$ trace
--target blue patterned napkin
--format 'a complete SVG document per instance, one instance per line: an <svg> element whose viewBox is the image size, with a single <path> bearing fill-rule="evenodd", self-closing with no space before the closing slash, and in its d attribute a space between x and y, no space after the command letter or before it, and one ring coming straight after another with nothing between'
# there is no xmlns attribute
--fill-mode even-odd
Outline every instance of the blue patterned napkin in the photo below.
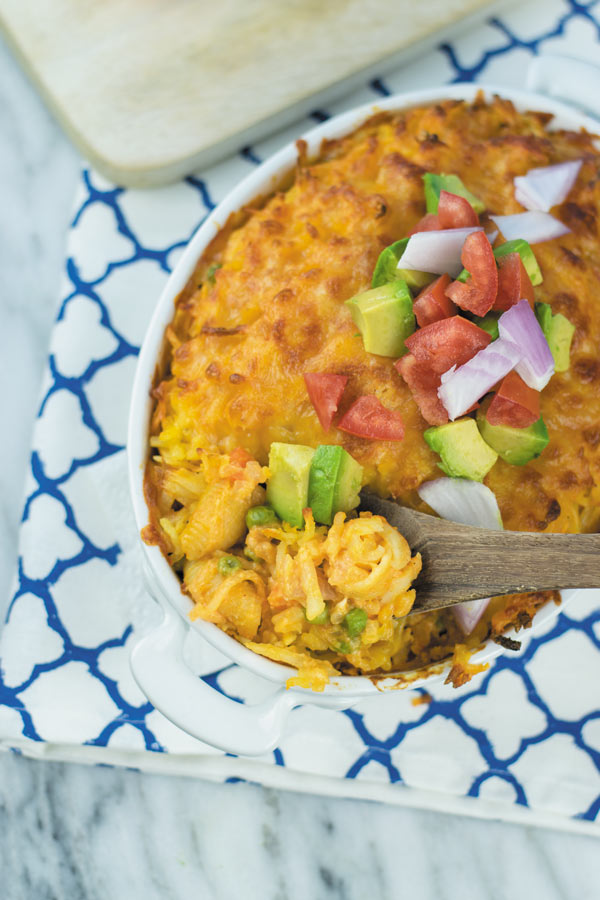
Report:
<svg viewBox="0 0 600 900"><path fill-rule="evenodd" d="M245 760L221 754L179 731L149 705L132 679L127 661L134 636L155 624L158 612L141 587L137 538L129 509L123 449L129 393L138 349L154 304L183 247L208 211L262 158L327 115L390 92L473 78L511 86L522 85L531 56L540 51L599 58L600 4L541 0L524 5L463 35L332 107L194 177L156 191L123 190L84 170L69 238L62 303L53 335L31 459L15 590L0 643L0 745L43 757L133 765L148 770L199 775L218 780L248 779L280 787L351 796L596 832L600 803L600 591L580 592L565 611L515 654L500 657L488 672L460 690L432 685L432 701L415 704L415 693L398 692L375 698L343 713L304 706L293 711L281 747L260 760ZM273 688L231 664L192 633L187 648L188 664L218 690L244 701L257 702Z"/></svg>

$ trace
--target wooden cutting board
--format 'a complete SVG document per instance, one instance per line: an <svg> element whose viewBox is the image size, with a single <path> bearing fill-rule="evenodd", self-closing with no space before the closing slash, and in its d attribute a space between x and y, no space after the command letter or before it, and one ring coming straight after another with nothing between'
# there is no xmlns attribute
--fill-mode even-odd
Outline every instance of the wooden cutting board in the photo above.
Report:
<svg viewBox="0 0 600 900"><path fill-rule="evenodd" d="M458 31L463 17L482 18L498 3L481 0L212 0L0 0L0 23L48 103L81 152L109 179L132 187L164 183L217 160L316 107L316 102L334 99L373 74L381 74L401 59L440 39L440 31Z"/></svg>

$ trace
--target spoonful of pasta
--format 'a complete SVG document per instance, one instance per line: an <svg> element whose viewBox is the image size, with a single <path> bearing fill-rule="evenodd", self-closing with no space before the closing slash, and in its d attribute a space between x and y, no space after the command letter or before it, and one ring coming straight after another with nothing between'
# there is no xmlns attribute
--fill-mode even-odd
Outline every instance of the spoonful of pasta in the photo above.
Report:
<svg viewBox="0 0 600 900"><path fill-rule="evenodd" d="M413 586L416 590L415 613L456 605L465 601L507 594L566 588L590 588L600 586L600 534L551 534L503 531L500 519L467 511L463 518L479 519L486 527L463 524L415 511L363 491L360 510L383 516L404 536L413 553L421 553L422 571ZM477 488L488 490L478 483Z"/></svg>

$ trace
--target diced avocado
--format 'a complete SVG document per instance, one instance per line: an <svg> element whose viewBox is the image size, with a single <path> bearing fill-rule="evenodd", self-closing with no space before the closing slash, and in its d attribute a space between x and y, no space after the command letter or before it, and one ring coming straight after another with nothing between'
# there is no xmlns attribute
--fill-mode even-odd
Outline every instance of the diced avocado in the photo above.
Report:
<svg viewBox="0 0 600 900"><path fill-rule="evenodd" d="M471 418L463 418L445 425L429 428L424 433L424 438L434 452L438 452L443 461L437 465L450 477L462 477L481 482L496 461L499 455L486 442L480 434L475 420Z"/></svg>
<svg viewBox="0 0 600 900"><path fill-rule="evenodd" d="M428 213L437 213L440 194L442 190L466 198L473 208L478 213L482 213L486 208L484 203L468 190L460 178L454 174L441 174L427 173L423 175L426 206Z"/></svg>
<svg viewBox="0 0 600 900"><path fill-rule="evenodd" d="M408 243L408 237L394 243L383 250L378 259L374 271L372 281L372 289L397 280L404 280L411 289L417 291L428 285L438 276L431 273L421 272L416 270L398 269L397 265Z"/></svg>
<svg viewBox="0 0 600 900"><path fill-rule="evenodd" d="M303 445L274 442L271 446L269 456L270 477L267 486L267 500L281 519L300 529L304 524L303 511L308 505L308 486L311 463L315 452L313 448Z"/></svg>
<svg viewBox="0 0 600 900"><path fill-rule="evenodd" d="M308 497L308 505L312 510L315 521L324 524L331 524L334 516L339 511L348 512L359 504L359 492L361 488L363 469L342 447L333 445L322 445L317 448L312 459L309 478Z"/></svg>
<svg viewBox="0 0 600 900"><path fill-rule="evenodd" d="M535 313L553 356L556 372L564 372L568 370L570 365L570 349L575 327L565 316L559 313L553 314L548 304L539 302L535 304Z"/></svg>
<svg viewBox="0 0 600 900"><path fill-rule="evenodd" d="M417 270L401 269L397 269L397 276L405 281L410 289L415 292L418 292L438 278L440 276L434 273L422 272Z"/></svg>
<svg viewBox="0 0 600 900"><path fill-rule="evenodd" d="M552 318L552 311L549 304L541 302L535 302L535 314L545 336L547 335L547 331L549 331Z"/></svg>
<svg viewBox="0 0 600 900"><path fill-rule="evenodd" d="M499 338L499 330L498 323L499 313L490 312L483 317L475 316L472 318L473 323L489 334L494 341Z"/></svg>
<svg viewBox="0 0 600 900"><path fill-rule="evenodd" d="M542 417L537 420L534 424L526 428L518 428L501 425L490 425L486 417L489 402L485 402L477 412L477 425L484 441L492 447L505 462L515 465L524 465L540 455L548 443L549 439L548 432Z"/></svg>
<svg viewBox="0 0 600 900"><path fill-rule="evenodd" d="M405 238L388 246L380 253L373 273L372 282L372 289L394 281L399 277L397 273L397 265L408 243L409 238Z"/></svg>
<svg viewBox="0 0 600 900"><path fill-rule="evenodd" d="M350 309L354 321L362 334L364 346L367 352L389 357L399 357L406 352L404 341L414 332L416 323L413 309L411 293L405 281L399 280L358 294L346 302Z"/></svg>
<svg viewBox="0 0 600 900"><path fill-rule="evenodd" d="M497 260L511 253L518 252L520 256L526 271L531 281L534 286L541 284L543 280L542 274L534 254L528 242L522 239L515 239L504 243L494 249L494 255Z"/></svg>

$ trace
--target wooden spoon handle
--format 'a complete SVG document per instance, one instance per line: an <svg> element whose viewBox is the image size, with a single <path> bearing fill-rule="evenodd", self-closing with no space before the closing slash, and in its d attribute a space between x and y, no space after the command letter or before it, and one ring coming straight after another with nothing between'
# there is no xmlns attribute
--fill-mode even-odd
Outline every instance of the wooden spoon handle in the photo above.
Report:
<svg viewBox="0 0 600 900"><path fill-rule="evenodd" d="M470 535L439 532L417 543L415 547L423 556L423 576L416 582L417 596L422 595L418 608L435 608L463 600L496 595L550 589L600 586L600 535L574 535L487 531L483 529L469 529Z"/></svg>
<svg viewBox="0 0 600 900"><path fill-rule="evenodd" d="M493 531L461 525L410 510L393 503L368 496L362 506L386 517L405 537L414 552L421 552L424 569L415 583L417 598L414 609L423 610L441 608L462 601L504 594L551 589L600 586L600 534L546 534L523 532Z"/></svg>

